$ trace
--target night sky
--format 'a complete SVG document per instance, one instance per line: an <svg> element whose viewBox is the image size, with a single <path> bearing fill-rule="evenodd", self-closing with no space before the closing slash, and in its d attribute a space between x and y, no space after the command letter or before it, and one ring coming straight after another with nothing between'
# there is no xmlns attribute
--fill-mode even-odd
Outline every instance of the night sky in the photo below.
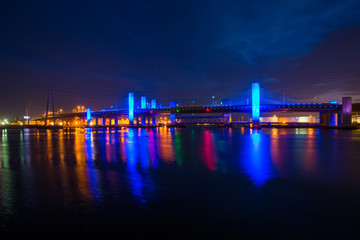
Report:
<svg viewBox="0 0 360 240"><path fill-rule="evenodd" d="M257 1L202 1L198 0L184 1L134 1L22 1L13 0L0 2L0 75L1 83L0 106L0 118L25 115L26 106L31 106L31 116L41 114L46 108L47 90L50 85L54 88L55 107L69 111L77 105L84 105L95 110L100 110L125 99L129 91L134 91L137 97L144 95L164 104L176 99L180 104L208 104L213 96L217 99L228 98L241 103L248 93L252 82L260 82L265 100L267 95L274 101L285 93L288 98L316 102L341 101L341 96L352 96L354 101L360 101L360 0L322 1L311 0Z"/></svg>

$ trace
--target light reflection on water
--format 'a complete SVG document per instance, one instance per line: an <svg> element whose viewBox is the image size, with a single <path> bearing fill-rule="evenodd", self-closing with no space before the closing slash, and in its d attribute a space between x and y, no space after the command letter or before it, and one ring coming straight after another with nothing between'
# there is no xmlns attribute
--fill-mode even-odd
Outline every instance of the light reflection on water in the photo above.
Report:
<svg viewBox="0 0 360 240"><path fill-rule="evenodd" d="M249 176L249 177L253 182L256 186L260 187L266 183L266 181L275 175L275 170L272 164L271 159L269 139L269 135L263 135L258 132L250 131L251 141L246 141L246 146L242 150L244 155L242 159L242 163L245 170Z"/></svg>
<svg viewBox="0 0 360 240"><path fill-rule="evenodd" d="M191 181L195 187L197 182L202 182L217 176L235 176L234 189L235 193L239 184L250 185L258 192L277 181L290 179L348 186L359 186L360 166L358 158L360 151L360 131L342 131L311 129L230 129L189 129L157 128L155 129L131 129L111 130L107 129L64 131L2 130L0 141L0 210L3 216L11 216L21 208L25 206L33 211L40 208L40 202L50 205L70 209L77 207L83 208L85 212L111 205L132 205L138 208L148 209L178 183ZM186 189L192 186L183 187L182 195L190 194Z"/></svg>

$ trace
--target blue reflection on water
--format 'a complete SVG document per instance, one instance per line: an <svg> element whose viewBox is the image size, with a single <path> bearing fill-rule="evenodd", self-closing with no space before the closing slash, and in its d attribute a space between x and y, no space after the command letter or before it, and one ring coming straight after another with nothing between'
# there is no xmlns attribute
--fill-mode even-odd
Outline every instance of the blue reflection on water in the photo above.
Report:
<svg viewBox="0 0 360 240"><path fill-rule="evenodd" d="M87 160L89 184L89 190L94 201L95 205L99 205L102 198L102 194L101 189L99 182L99 178L100 178L97 170L93 162L95 159L95 154L94 137L92 131L89 129L87 129L85 135L85 148Z"/></svg>
<svg viewBox="0 0 360 240"><path fill-rule="evenodd" d="M141 138L139 135L135 136L135 132L133 129L129 129L129 130L125 136L126 161L127 177L129 184L130 190L137 202L140 207L145 207L148 202L148 196L151 196L154 189L154 183L150 175L149 168L148 170L149 164L147 164L149 159L148 152L144 154L139 154L140 150L144 150L144 145L148 146L148 139L146 136ZM140 165L138 160L140 159Z"/></svg>
<svg viewBox="0 0 360 240"><path fill-rule="evenodd" d="M264 135L257 132L250 132L251 134L245 136L249 136L248 141L245 141L245 145L242 151L242 158L241 162L245 171L249 176L249 177L253 182L255 186L260 187L266 184L267 181L275 175L275 169L272 164L271 158L270 147L270 140L268 135Z"/></svg>

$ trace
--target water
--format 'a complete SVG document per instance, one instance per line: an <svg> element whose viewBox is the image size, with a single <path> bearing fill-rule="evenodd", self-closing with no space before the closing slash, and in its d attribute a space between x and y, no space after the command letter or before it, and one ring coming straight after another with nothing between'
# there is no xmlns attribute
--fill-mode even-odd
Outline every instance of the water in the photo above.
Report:
<svg viewBox="0 0 360 240"><path fill-rule="evenodd" d="M180 236L244 236L273 238L315 237L335 236L348 237L358 235L358 225L360 217L360 131L347 131L315 129L268 129L254 130L242 128L187 129L159 128L155 129L110 130L106 129L66 131L2 130L0 141L0 230L23 232L65 231L118 232L119 236L154 235Z"/></svg>

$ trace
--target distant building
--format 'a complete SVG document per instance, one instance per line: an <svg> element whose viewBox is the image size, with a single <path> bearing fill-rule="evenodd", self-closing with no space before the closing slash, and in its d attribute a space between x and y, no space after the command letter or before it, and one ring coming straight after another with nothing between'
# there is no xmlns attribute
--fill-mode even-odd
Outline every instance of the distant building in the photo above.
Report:
<svg viewBox="0 0 360 240"><path fill-rule="evenodd" d="M75 108L73 108L72 112L75 113L85 112L88 110L83 106L78 106Z"/></svg>

